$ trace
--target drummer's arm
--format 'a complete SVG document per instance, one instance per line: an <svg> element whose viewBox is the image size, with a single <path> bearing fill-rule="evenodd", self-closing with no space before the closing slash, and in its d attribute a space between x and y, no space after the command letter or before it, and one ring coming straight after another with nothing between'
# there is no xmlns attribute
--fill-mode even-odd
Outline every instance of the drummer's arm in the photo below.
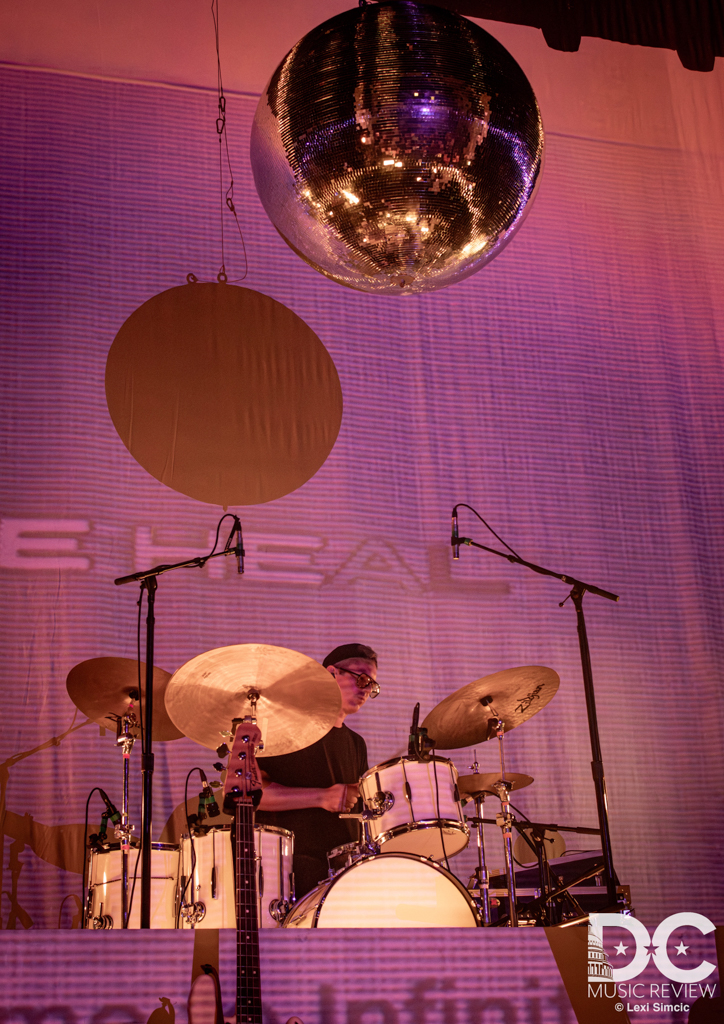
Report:
<svg viewBox="0 0 724 1024"><path fill-rule="evenodd" d="M333 812L341 812L350 809L358 799L359 791L358 785L336 784L328 788L306 787L288 787L270 780L262 769L260 772L263 789L262 797L258 809L265 811L280 811L310 808L320 808Z"/></svg>

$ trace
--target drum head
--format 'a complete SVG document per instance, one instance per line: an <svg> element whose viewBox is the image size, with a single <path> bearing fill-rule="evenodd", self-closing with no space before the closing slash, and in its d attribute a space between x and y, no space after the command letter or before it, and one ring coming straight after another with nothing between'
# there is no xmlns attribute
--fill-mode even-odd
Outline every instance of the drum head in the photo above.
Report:
<svg viewBox="0 0 724 1024"><path fill-rule="evenodd" d="M479 923L477 912L468 893L457 879L438 865L409 854L383 854L358 861L308 896L292 913L285 927L349 928L395 928L476 927ZM313 913L314 922L294 921L296 909L303 915Z"/></svg>

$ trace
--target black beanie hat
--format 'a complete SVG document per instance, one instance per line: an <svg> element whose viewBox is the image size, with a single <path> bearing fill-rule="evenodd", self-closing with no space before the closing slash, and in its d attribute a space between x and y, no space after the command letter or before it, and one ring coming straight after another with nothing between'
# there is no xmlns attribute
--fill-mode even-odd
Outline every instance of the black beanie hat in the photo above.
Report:
<svg viewBox="0 0 724 1024"><path fill-rule="evenodd" d="M372 662L377 666L377 655L371 648L365 645L357 643L349 643L337 647L328 654L323 662L323 667L335 666L344 661L354 658L361 658Z"/></svg>

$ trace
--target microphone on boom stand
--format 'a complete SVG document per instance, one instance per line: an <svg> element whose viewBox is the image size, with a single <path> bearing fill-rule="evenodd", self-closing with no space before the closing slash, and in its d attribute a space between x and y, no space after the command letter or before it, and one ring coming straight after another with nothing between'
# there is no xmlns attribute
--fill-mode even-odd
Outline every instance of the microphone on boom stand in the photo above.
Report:
<svg viewBox="0 0 724 1024"><path fill-rule="evenodd" d="M452 511L452 530L451 543L453 551L453 560L459 560L459 548L460 546L458 540L459 535L458 530L457 504Z"/></svg>

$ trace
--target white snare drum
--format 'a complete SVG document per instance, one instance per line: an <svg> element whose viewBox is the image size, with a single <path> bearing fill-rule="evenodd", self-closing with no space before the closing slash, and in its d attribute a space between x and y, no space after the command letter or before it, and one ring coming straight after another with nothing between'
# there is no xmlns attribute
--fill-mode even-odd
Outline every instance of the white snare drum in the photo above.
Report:
<svg viewBox="0 0 724 1024"><path fill-rule="evenodd" d="M88 900L85 927L97 930L119 929L123 928L122 913L122 858L119 844L115 843L100 851L91 850L88 871ZM150 927L154 929L175 928L175 911L178 871L178 845L153 843L151 851L151 890ZM141 890L141 865L139 847L133 846L128 859L128 876L129 901L133 892L128 928L135 929L140 928ZM136 874L135 891L133 883L134 870Z"/></svg>
<svg viewBox="0 0 724 1024"><path fill-rule="evenodd" d="M359 860L313 890L296 903L283 924L283 928L387 928L476 927L480 924L479 915L468 892L456 878L436 863L408 854L388 854L372 856Z"/></svg>
<svg viewBox="0 0 724 1024"><path fill-rule="evenodd" d="M368 822L372 839L379 844L382 852L405 852L440 860L457 854L467 846L469 839L469 828L465 822L457 788L458 771L451 761L437 756L426 762L406 757L386 762L369 770L360 780L360 793L367 808L372 811L382 808L383 813Z"/></svg>
<svg viewBox="0 0 724 1024"><path fill-rule="evenodd" d="M192 879L192 843L188 836L182 836L180 850L179 887L181 898L179 928L232 928L236 926L231 828L227 825L210 829L205 835L195 836L193 840L196 861ZM258 925L262 928L279 927L279 923L293 899L293 834L285 829L258 824L254 828L257 875L258 913Z"/></svg>

